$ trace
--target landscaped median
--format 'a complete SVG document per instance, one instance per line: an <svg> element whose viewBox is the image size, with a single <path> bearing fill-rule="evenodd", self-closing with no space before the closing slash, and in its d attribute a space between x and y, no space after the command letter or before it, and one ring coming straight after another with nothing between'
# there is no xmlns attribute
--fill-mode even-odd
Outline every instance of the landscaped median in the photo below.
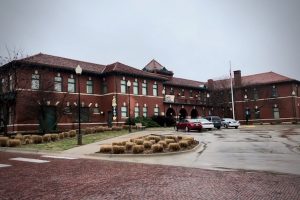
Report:
<svg viewBox="0 0 300 200"><path fill-rule="evenodd" d="M105 144L101 145L98 153L109 155L118 154L130 155L135 154L145 154L150 155L155 154L170 153L187 151L193 149L199 145L199 141L195 140L193 137L176 135L157 135L151 134L146 136L136 138L132 138L127 141L115 142L109 144Z"/></svg>
<svg viewBox="0 0 300 200"><path fill-rule="evenodd" d="M76 147L77 145L76 130L71 130L71 131L59 133L53 133L41 135L31 134L21 135L23 134L18 134L13 137L0 137L0 147L16 147L22 149L44 150L57 151L62 151ZM82 142L84 144L88 144L99 141L119 136L123 135L128 134L128 130L125 130L119 127L107 128L109 127L95 127L91 128L83 129L83 133Z"/></svg>

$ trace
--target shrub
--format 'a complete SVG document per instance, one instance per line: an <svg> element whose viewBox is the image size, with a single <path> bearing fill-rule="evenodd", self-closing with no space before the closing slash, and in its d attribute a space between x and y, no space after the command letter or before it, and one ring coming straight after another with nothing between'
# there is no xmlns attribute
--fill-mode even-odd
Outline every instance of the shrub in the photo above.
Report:
<svg viewBox="0 0 300 200"><path fill-rule="evenodd" d="M181 136L177 136L178 141L179 140L182 140L184 138Z"/></svg>
<svg viewBox="0 0 300 200"><path fill-rule="evenodd" d="M151 143L154 144L157 142L154 140L150 140Z"/></svg>
<svg viewBox="0 0 300 200"><path fill-rule="evenodd" d="M144 143L143 144L145 149L150 149L152 145L152 142L148 141L144 141Z"/></svg>
<svg viewBox="0 0 300 200"><path fill-rule="evenodd" d="M102 145L100 148L100 152L103 153L112 153L112 145Z"/></svg>
<svg viewBox="0 0 300 200"><path fill-rule="evenodd" d="M24 141L26 139L31 139L31 135L24 135L23 137Z"/></svg>
<svg viewBox="0 0 300 200"><path fill-rule="evenodd" d="M32 135L31 140L32 138L32 142L35 144L39 144L42 143L43 139L43 137L39 135Z"/></svg>
<svg viewBox="0 0 300 200"><path fill-rule="evenodd" d="M178 137L176 136L170 135L165 136L166 139L174 139L172 140L177 141Z"/></svg>
<svg viewBox="0 0 300 200"><path fill-rule="evenodd" d="M163 152L163 146L160 144L155 144L151 146L152 152L154 153Z"/></svg>
<svg viewBox="0 0 300 200"><path fill-rule="evenodd" d="M99 126L95 128L95 132L97 133L100 132L104 132L104 128L101 126Z"/></svg>
<svg viewBox="0 0 300 200"><path fill-rule="evenodd" d="M59 139L64 139L64 133L59 133L58 136L59 134Z"/></svg>
<svg viewBox="0 0 300 200"><path fill-rule="evenodd" d="M144 146L142 145L134 145L132 148L132 152L135 154L142 153L144 152Z"/></svg>
<svg viewBox="0 0 300 200"><path fill-rule="evenodd" d="M18 140L23 141L23 135L19 133L20 134L18 134L13 138L16 139L20 139Z"/></svg>
<svg viewBox="0 0 300 200"><path fill-rule="evenodd" d="M57 141L59 137L58 134L51 134L50 138L51 136L51 141Z"/></svg>
<svg viewBox="0 0 300 200"><path fill-rule="evenodd" d="M31 144L32 142L32 140L27 138L27 139L24 140L24 144Z"/></svg>
<svg viewBox="0 0 300 200"><path fill-rule="evenodd" d="M174 143L176 141L173 139L165 139L165 141L167 145L171 143Z"/></svg>
<svg viewBox="0 0 300 200"><path fill-rule="evenodd" d="M51 134L47 134L43 135L43 142L50 142L51 140Z"/></svg>
<svg viewBox="0 0 300 200"><path fill-rule="evenodd" d="M76 135L76 130L73 130L69 131L69 137L75 137Z"/></svg>
<svg viewBox="0 0 300 200"><path fill-rule="evenodd" d="M113 131L121 131L122 129L122 127L114 126L112 128Z"/></svg>
<svg viewBox="0 0 300 200"><path fill-rule="evenodd" d="M170 151L179 151L180 149L180 147L178 143L169 143L168 147Z"/></svg>
<svg viewBox="0 0 300 200"><path fill-rule="evenodd" d="M9 138L7 137L0 137L0 145L1 147L5 147L9 144L8 143Z"/></svg>
<svg viewBox="0 0 300 200"><path fill-rule="evenodd" d="M88 135L88 134L92 134L93 132L92 128L86 128L85 130L85 134Z"/></svg>
<svg viewBox="0 0 300 200"><path fill-rule="evenodd" d="M124 142L112 142L113 147L114 145L121 146L125 146L126 142L127 141L122 141Z"/></svg>
<svg viewBox="0 0 300 200"><path fill-rule="evenodd" d="M21 145L21 141L18 139L9 139L8 142L8 146L11 147L15 147Z"/></svg>
<svg viewBox="0 0 300 200"><path fill-rule="evenodd" d="M66 138L70 137L69 132L63 132L64 138Z"/></svg>
<svg viewBox="0 0 300 200"><path fill-rule="evenodd" d="M135 143L138 145L143 145L144 141L143 139L135 139L134 142Z"/></svg>
<svg viewBox="0 0 300 200"><path fill-rule="evenodd" d="M136 117L134 120L134 124L138 123L142 123L143 126L148 127L159 127L159 124L151 119L152 118L140 117Z"/></svg>
<svg viewBox="0 0 300 200"><path fill-rule="evenodd" d="M158 144L160 144L163 148L167 148L167 144L166 141L162 141L164 140L158 142Z"/></svg>
<svg viewBox="0 0 300 200"><path fill-rule="evenodd" d="M182 141L179 141L179 146L182 148L187 148L189 146L188 141L184 140L180 140Z"/></svg>
<svg viewBox="0 0 300 200"><path fill-rule="evenodd" d="M125 152L125 147L123 146L114 145L113 144L112 149L113 154L121 154Z"/></svg>
<svg viewBox="0 0 300 200"><path fill-rule="evenodd" d="M156 143L162 139L158 136L152 135L151 135L146 137L148 141L149 140L155 140Z"/></svg>
<svg viewBox="0 0 300 200"><path fill-rule="evenodd" d="M125 147L127 151L130 151L132 148L134 144L133 142L126 142Z"/></svg>
<svg viewBox="0 0 300 200"><path fill-rule="evenodd" d="M103 130L106 131L112 131L112 128L108 127L104 127Z"/></svg>

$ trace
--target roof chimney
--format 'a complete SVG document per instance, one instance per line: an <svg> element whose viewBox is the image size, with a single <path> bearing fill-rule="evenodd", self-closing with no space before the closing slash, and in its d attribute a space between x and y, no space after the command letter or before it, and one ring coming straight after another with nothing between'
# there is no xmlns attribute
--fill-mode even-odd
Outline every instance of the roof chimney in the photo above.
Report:
<svg viewBox="0 0 300 200"><path fill-rule="evenodd" d="M209 89L213 90L214 88L214 83L213 79L208 79L207 85L208 83L208 89Z"/></svg>
<svg viewBox="0 0 300 200"><path fill-rule="evenodd" d="M237 70L235 71L234 72L234 81L235 87L240 87L241 85L241 70Z"/></svg>

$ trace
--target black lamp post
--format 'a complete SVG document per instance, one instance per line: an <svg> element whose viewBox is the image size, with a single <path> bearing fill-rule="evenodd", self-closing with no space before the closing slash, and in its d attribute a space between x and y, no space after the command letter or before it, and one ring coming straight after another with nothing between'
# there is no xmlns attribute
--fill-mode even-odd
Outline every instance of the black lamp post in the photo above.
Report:
<svg viewBox="0 0 300 200"><path fill-rule="evenodd" d="M128 110L129 124L129 130L128 128L130 134L132 132L131 125L131 121L130 106L130 90L131 84L130 80L127 81L128 93Z"/></svg>
<svg viewBox="0 0 300 200"><path fill-rule="evenodd" d="M293 103L292 101L293 107L293 113L295 121L296 124L298 120L297 120L296 105L295 106L296 102L296 93L293 89L292 93Z"/></svg>
<svg viewBox="0 0 300 200"><path fill-rule="evenodd" d="M81 110L80 106L81 108L80 93L80 76L82 72L82 68L78 65L75 70L76 73L78 78L78 128L77 143L78 145L82 145L82 141L81 128Z"/></svg>
<svg viewBox="0 0 300 200"><path fill-rule="evenodd" d="M165 92L166 94L165 88L163 88L162 93L163 97L164 97L163 101L164 115L164 127L166 127L166 118L165 105L164 103L165 99Z"/></svg>

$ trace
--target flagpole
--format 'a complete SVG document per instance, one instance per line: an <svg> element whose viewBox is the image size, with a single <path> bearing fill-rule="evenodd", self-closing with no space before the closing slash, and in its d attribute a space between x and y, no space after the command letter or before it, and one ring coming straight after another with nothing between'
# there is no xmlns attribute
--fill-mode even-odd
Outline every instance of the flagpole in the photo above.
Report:
<svg viewBox="0 0 300 200"><path fill-rule="evenodd" d="M233 86L232 78L231 67L231 61L229 61L230 67L230 75L231 89L231 94L232 108L232 112L233 118L235 121L235 112L234 101Z"/></svg>

